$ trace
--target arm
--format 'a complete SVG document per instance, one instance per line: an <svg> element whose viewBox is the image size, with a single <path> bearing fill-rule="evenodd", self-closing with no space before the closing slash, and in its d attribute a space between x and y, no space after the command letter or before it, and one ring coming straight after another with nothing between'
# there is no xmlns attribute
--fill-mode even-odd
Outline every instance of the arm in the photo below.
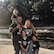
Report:
<svg viewBox="0 0 54 54"><path fill-rule="evenodd" d="M27 51L28 50L29 46L28 44L26 50Z"/></svg>
<svg viewBox="0 0 54 54"><path fill-rule="evenodd" d="M11 29L12 34L14 32L21 27L19 23L17 26Z"/></svg>
<svg viewBox="0 0 54 54"><path fill-rule="evenodd" d="M16 31L17 30L16 26L15 28L12 28L11 31L12 33Z"/></svg>
<svg viewBox="0 0 54 54"><path fill-rule="evenodd" d="M9 30L12 34L16 29L16 26L18 26L14 23L11 23L10 28L9 26Z"/></svg>
<svg viewBox="0 0 54 54"><path fill-rule="evenodd" d="M27 51L30 45L30 41L28 41L28 46L27 44L26 51Z"/></svg>
<svg viewBox="0 0 54 54"><path fill-rule="evenodd" d="M20 43L20 45L21 49L25 52L26 51Z"/></svg>
<svg viewBox="0 0 54 54"><path fill-rule="evenodd" d="M11 20L14 20L12 21L16 20L16 16L14 15L12 15L11 18Z"/></svg>

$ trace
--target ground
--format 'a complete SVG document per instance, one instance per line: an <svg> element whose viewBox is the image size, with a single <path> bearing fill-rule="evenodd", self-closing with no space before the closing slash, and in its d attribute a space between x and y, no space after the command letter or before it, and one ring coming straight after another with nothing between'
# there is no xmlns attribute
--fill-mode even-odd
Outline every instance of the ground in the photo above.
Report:
<svg viewBox="0 0 54 54"><path fill-rule="evenodd" d="M0 45L0 54L14 54L14 47L11 45ZM44 49L45 48L40 48L39 54L54 54L54 50Z"/></svg>

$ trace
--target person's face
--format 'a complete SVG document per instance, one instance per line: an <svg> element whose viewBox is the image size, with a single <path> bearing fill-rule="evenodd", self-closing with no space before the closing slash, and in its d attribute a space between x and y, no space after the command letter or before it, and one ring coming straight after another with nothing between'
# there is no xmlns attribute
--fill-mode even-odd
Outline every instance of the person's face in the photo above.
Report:
<svg viewBox="0 0 54 54"><path fill-rule="evenodd" d="M13 14L16 15L19 13L18 10L14 9L16 10L13 10Z"/></svg>
<svg viewBox="0 0 54 54"><path fill-rule="evenodd" d="M18 17L17 19L18 23L21 23L22 21L22 17Z"/></svg>
<svg viewBox="0 0 54 54"><path fill-rule="evenodd" d="M26 24L27 28L29 28L31 27L31 22L29 21L27 21L27 26Z"/></svg>
<svg viewBox="0 0 54 54"><path fill-rule="evenodd" d="M35 36L33 36L32 39L34 41L36 41L37 40Z"/></svg>
<svg viewBox="0 0 54 54"><path fill-rule="evenodd" d="M22 36L25 37L26 36L26 32L24 31L22 31Z"/></svg>

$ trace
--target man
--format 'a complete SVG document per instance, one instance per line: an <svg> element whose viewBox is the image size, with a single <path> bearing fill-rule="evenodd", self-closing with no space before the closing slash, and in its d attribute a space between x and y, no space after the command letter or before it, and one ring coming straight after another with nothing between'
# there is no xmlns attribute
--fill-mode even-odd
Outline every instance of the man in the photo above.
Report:
<svg viewBox="0 0 54 54"><path fill-rule="evenodd" d="M10 25L10 31L12 34L13 35L13 45L15 50L15 54L19 54L20 46L19 46L18 41L20 39L20 36L21 36L21 31L22 31L22 16L20 15L17 16L17 18L16 18L16 22L13 23ZM17 23L16 22L17 22Z"/></svg>

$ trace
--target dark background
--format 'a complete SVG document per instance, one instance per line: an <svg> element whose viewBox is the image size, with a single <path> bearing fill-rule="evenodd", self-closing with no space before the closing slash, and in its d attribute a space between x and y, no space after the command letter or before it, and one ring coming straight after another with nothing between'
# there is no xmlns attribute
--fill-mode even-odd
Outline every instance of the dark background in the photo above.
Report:
<svg viewBox="0 0 54 54"><path fill-rule="evenodd" d="M7 0L3 1L5 0L0 0L0 26L3 27L3 26L8 27L10 25L11 21L11 18L10 20L12 13L12 12L14 8L18 9L21 14L22 14L24 21L27 19L30 19L34 25L34 26L39 27L54 27L54 0ZM24 22L23 21L23 23L24 23Z"/></svg>

